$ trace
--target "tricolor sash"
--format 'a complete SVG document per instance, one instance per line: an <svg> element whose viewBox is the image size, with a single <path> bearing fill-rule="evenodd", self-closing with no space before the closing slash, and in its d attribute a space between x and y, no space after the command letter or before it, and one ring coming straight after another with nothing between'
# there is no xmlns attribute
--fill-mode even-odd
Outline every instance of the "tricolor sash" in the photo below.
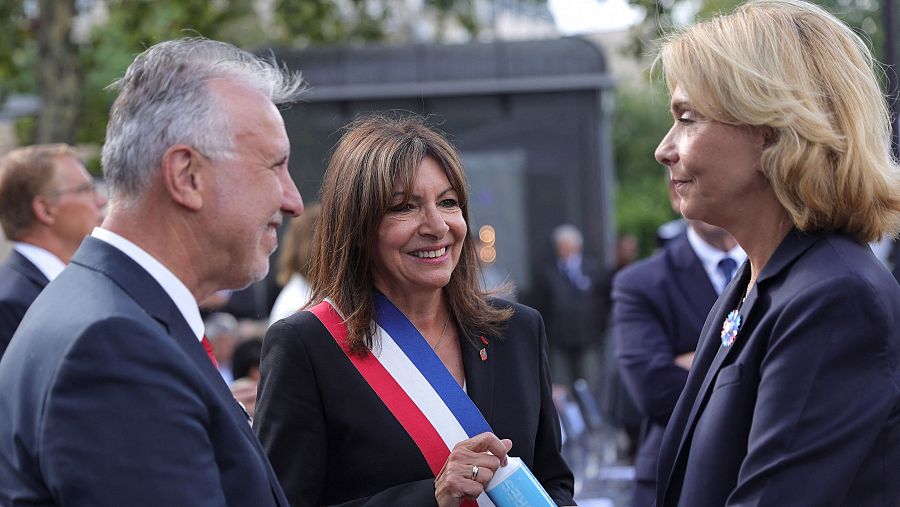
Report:
<svg viewBox="0 0 900 507"><path fill-rule="evenodd" d="M492 430L483 416L411 322L383 294L375 293L376 341L380 346L364 357L351 353L347 338L347 329L342 316L328 299L309 309L323 324L354 366L417 445L433 474L437 477L452 449L458 442ZM494 506L485 493L477 498L477 505L481 507ZM462 506L473 506L476 502L463 502Z"/></svg>

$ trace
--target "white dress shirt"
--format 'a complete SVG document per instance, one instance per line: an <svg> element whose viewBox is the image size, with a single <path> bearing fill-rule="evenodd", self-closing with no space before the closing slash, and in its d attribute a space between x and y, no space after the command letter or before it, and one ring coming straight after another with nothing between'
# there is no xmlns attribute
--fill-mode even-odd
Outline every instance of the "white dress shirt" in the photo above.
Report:
<svg viewBox="0 0 900 507"><path fill-rule="evenodd" d="M730 281L730 279L726 280L724 275L718 268L718 264L722 259L728 257L736 261L738 268L742 265L746 259L746 253L738 246L726 252L715 247L706 242L695 232L693 228L688 227L687 232L687 238L692 248L700 260L717 294L721 294Z"/></svg>
<svg viewBox="0 0 900 507"><path fill-rule="evenodd" d="M161 286L174 303L187 322L199 341L204 335L204 326L197 302L188 288L170 270L148 253L130 241L115 233L99 227L95 227L91 235L95 238L105 242L121 251L148 272Z"/></svg>
<svg viewBox="0 0 900 507"><path fill-rule="evenodd" d="M13 248L38 268L45 277L50 281L54 280L64 269L65 265L61 259L49 251L43 248L32 244L21 242L13 242Z"/></svg>

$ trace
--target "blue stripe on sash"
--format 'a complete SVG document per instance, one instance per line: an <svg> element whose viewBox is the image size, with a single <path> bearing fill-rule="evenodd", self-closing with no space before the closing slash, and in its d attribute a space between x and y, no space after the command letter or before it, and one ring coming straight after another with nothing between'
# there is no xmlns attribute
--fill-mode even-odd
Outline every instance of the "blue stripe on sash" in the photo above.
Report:
<svg viewBox="0 0 900 507"><path fill-rule="evenodd" d="M375 293L375 303L376 321L393 339L410 360L428 381L457 419L470 438L478 434L491 431L490 427L479 410L453 377L412 323L381 293Z"/></svg>

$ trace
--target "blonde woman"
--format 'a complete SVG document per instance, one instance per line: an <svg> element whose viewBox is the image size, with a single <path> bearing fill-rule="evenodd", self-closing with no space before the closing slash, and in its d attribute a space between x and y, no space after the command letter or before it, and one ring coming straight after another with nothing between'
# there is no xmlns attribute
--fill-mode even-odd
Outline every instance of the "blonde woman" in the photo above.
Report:
<svg viewBox="0 0 900 507"><path fill-rule="evenodd" d="M869 50L853 31L822 8L797 0L766 0L747 3L731 13L694 25L665 41L658 59L670 91L674 124L657 149L656 159L668 168L684 216L722 227L734 236L749 258L713 308L702 331L690 376L665 433L659 463L657 506L790 505L900 506L900 287L865 244L869 241L897 233L900 223L900 178L890 154L890 121Z"/></svg>

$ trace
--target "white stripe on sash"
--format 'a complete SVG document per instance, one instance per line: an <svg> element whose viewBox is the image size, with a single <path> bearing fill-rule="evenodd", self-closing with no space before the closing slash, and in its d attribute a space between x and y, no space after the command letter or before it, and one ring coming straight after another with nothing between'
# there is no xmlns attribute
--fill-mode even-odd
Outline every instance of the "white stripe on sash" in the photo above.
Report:
<svg viewBox="0 0 900 507"><path fill-rule="evenodd" d="M445 403L427 380L403 352L396 343L383 328L377 325L378 339L381 346L379 352L375 355L385 368L420 409L441 436L448 448L452 450L456 444L468 438L467 434Z"/></svg>

